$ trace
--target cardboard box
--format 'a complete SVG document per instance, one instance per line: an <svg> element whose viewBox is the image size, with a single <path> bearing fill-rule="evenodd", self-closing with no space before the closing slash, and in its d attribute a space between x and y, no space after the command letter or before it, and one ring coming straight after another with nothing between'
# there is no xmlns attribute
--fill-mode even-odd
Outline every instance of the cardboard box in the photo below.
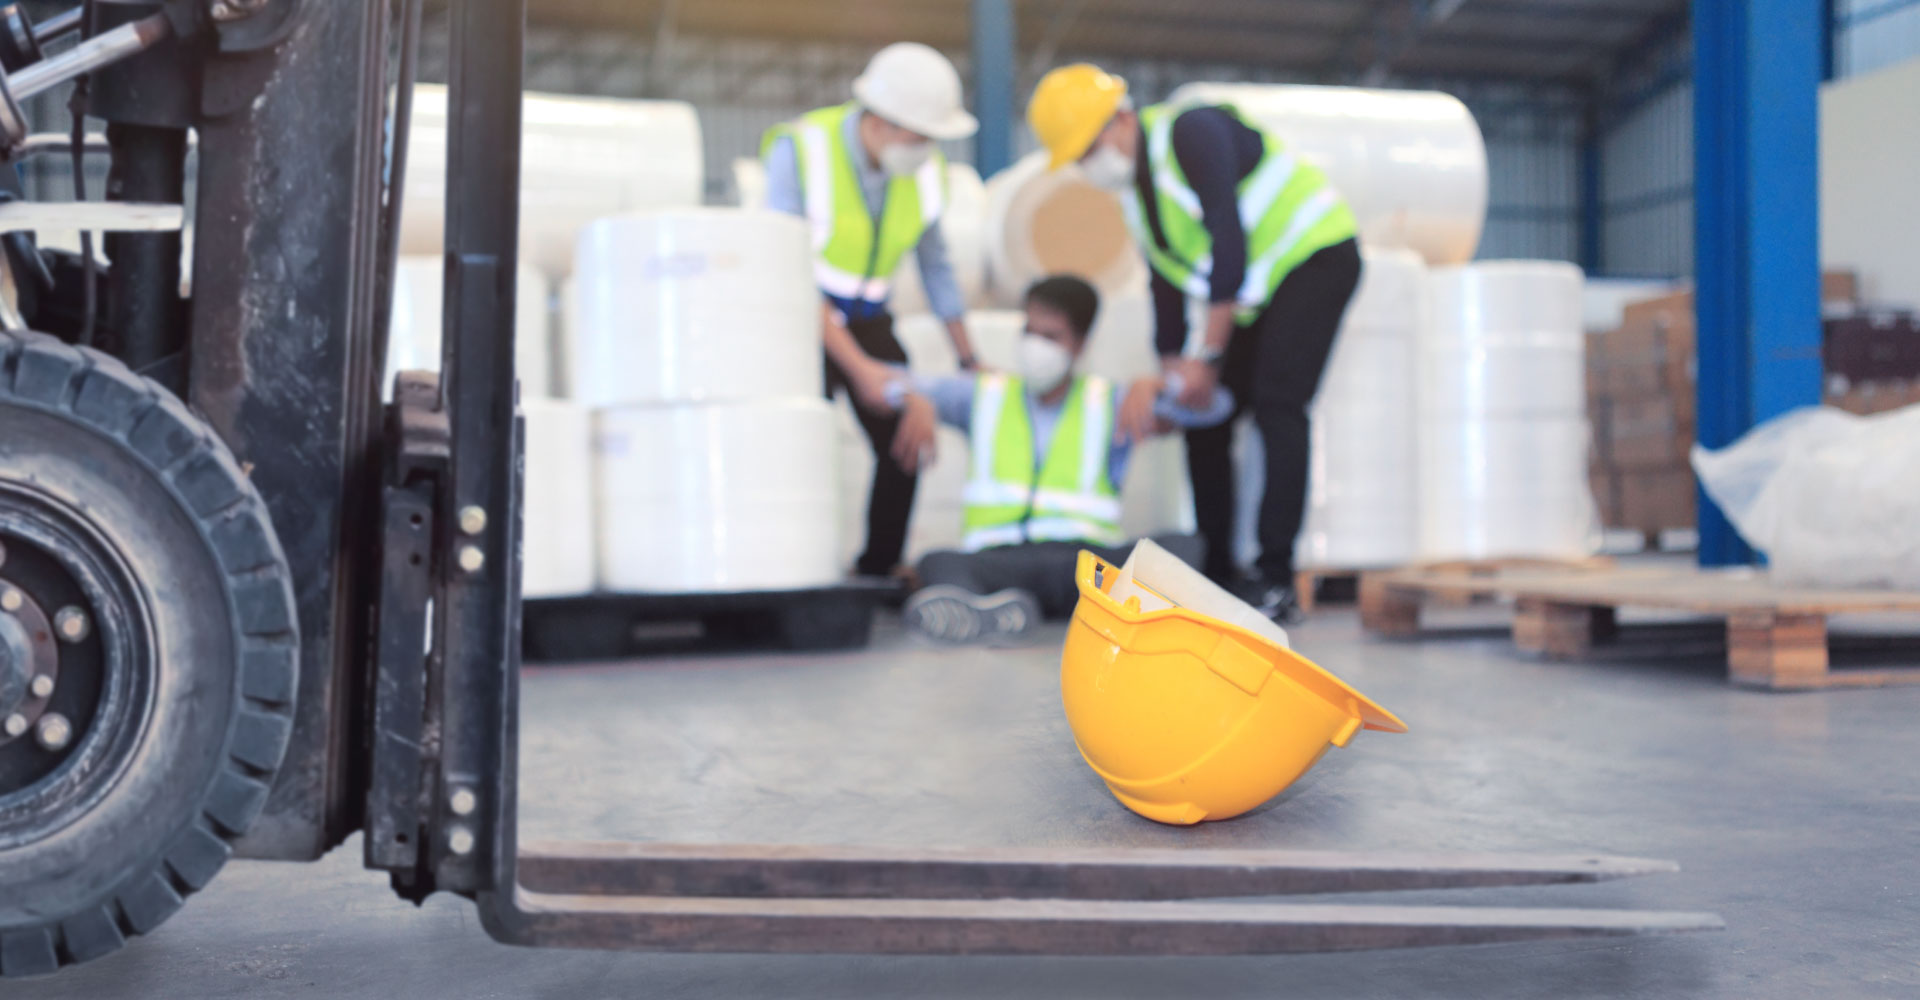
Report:
<svg viewBox="0 0 1920 1000"><path fill-rule="evenodd" d="M1589 485L1595 501L1597 513L1602 525L1611 527L1619 525L1621 512L1619 501L1618 478L1610 467L1600 463L1589 463Z"/></svg>
<svg viewBox="0 0 1920 1000"><path fill-rule="evenodd" d="M1828 319L1823 325L1822 361L1826 374L1841 376L1853 382L1920 379L1920 322L1912 313L1890 312L1886 313L1863 313Z"/></svg>
<svg viewBox="0 0 1920 1000"><path fill-rule="evenodd" d="M1618 473L1619 521L1615 526L1650 532L1697 527L1695 478L1690 467L1682 466L1657 470Z"/></svg>
<svg viewBox="0 0 1920 1000"><path fill-rule="evenodd" d="M1824 401L1826 405L1836 407L1858 415L1868 415L1885 412L1920 403L1920 379L1855 382L1849 383L1842 379L1829 381Z"/></svg>
<svg viewBox="0 0 1920 1000"><path fill-rule="evenodd" d="M1821 300L1823 307L1845 306L1849 306L1858 302L1860 298L1857 274L1851 271L1826 271L1822 273Z"/></svg>
<svg viewBox="0 0 1920 1000"><path fill-rule="evenodd" d="M1691 329L1694 323L1696 312L1694 296L1692 290L1684 290L1630 304L1624 307L1621 328L1625 329L1635 327L1661 327L1682 324Z"/></svg>
<svg viewBox="0 0 1920 1000"><path fill-rule="evenodd" d="M1686 464L1695 436L1694 399L1691 393L1639 398L1617 398L1609 401L1603 433L1607 462L1621 471L1656 469Z"/></svg>

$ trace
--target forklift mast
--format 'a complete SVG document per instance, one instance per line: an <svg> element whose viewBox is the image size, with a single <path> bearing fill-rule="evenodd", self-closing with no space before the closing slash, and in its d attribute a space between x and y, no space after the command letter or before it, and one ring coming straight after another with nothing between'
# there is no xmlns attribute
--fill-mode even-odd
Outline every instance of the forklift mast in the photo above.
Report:
<svg viewBox="0 0 1920 1000"><path fill-rule="evenodd" d="M490 935L513 944L683 951L1061 954L1242 954L1421 946L1681 931L1719 926L1712 915L1663 912L1201 902L1197 899L1584 882L1673 870L1669 863L1591 856L1386 855L1292 851L945 850L517 842L522 445L513 342L525 0L461 0L446 5L450 34L443 352L439 373L403 372L381 405L387 323L422 0L91 0L33 23L20 5L0 7L0 146L14 162L53 151L85 156L86 138L29 134L19 101L76 80L113 156L107 204L43 204L0 190L0 240L21 307L0 317L0 977L39 975L107 953L158 925L232 856L310 861L362 830L364 861L411 901L443 890L472 898ZM107 232L105 260L41 250L24 234L53 220ZM180 227L190 144L195 157L190 293L180 294Z"/></svg>

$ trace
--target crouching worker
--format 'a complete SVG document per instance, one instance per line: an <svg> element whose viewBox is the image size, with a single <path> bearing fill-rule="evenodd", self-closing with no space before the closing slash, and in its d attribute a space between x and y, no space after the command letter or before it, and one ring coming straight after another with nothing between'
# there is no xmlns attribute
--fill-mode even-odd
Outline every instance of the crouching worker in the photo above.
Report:
<svg viewBox="0 0 1920 1000"><path fill-rule="evenodd" d="M929 444L936 420L968 432L971 469L965 491L963 550L931 552L917 566L922 586L904 606L908 627L934 640L951 643L995 642L1020 637L1041 620L1068 617L1076 601L1075 569L1078 551L1089 548L1115 565L1124 561L1130 546L1120 530L1120 491L1132 445L1150 435L1217 423L1228 418L1234 404L1228 391L1217 388L1204 409L1185 409L1174 402L1182 387L1155 376L1121 387L1099 377L1073 374L1099 307L1097 291L1079 278L1058 276L1040 280L1028 290L1016 372L932 377L898 375L888 388L889 401L903 410L902 432ZM1203 554L1197 538L1156 539L1186 560L1197 563Z"/></svg>

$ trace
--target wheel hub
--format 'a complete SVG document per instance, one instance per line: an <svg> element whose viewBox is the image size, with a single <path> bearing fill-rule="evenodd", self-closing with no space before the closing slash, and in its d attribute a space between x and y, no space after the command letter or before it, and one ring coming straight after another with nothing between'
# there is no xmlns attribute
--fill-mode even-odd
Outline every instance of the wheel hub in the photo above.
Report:
<svg viewBox="0 0 1920 1000"><path fill-rule="evenodd" d="M32 678L33 660L30 639L24 626L13 615L0 616L0 718L16 713L28 695Z"/></svg>
<svg viewBox="0 0 1920 1000"><path fill-rule="evenodd" d="M58 693L59 651L50 620L39 603L28 592L10 580L0 578L0 748L16 740L34 740L43 719L48 719L56 737L56 751L70 742L71 725L65 718L49 719L49 706Z"/></svg>

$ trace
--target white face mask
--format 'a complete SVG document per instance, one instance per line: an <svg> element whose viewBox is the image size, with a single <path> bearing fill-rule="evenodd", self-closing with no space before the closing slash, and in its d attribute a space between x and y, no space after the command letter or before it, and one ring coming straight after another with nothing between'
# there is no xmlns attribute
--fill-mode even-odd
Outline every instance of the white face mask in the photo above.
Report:
<svg viewBox="0 0 1920 1000"><path fill-rule="evenodd" d="M1133 184L1135 175L1134 158L1123 153L1111 146L1102 145L1081 163L1081 171L1089 183L1109 191L1124 191Z"/></svg>
<svg viewBox="0 0 1920 1000"><path fill-rule="evenodd" d="M930 160L934 151L932 142L890 144L882 148L879 158L880 164L889 175L897 177L912 175Z"/></svg>
<svg viewBox="0 0 1920 1000"><path fill-rule="evenodd" d="M1073 358L1067 349L1054 341L1035 334L1027 333L1022 336L1017 349L1018 373L1032 392L1043 395L1057 388L1070 372Z"/></svg>

